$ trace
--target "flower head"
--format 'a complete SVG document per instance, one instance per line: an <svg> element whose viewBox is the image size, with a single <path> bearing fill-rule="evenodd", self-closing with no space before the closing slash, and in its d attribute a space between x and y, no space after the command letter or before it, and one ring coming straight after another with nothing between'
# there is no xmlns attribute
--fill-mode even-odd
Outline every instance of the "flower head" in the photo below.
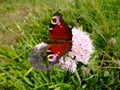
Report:
<svg viewBox="0 0 120 90"><path fill-rule="evenodd" d="M59 61L58 65L61 68L67 71L75 72L76 68L77 67L76 62L71 58L70 57L66 57L65 60L63 59L63 57ZM64 60L64 61L63 60Z"/></svg>
<svg viewBox="0 0 120 90"><path fill-rule="evenodd" d="M83 74L83 75L87 75L90 74L90 70L91 72L90 68L83 66L82 65L81 70Z"/></svg>
<svg viewBox="0 0 120 90"><path fill-rule="evenodd" d="M116 44L117 42L118 41L114 38L110 38L108 41L108 43L112 46Z"/></svg>
<svg viewBox="0 0 120 90"><path fill-rule="evenodd" d="M36 69L47 70L51 69L51 66L45 67L45 65L43 65L43 61L45 58L43 57L46 57L46 52L48 44L41 42L43 43L41 43L37 45L31 50L30 55L30 62L34 69L35 68Z"/></svg>
<svg viewBox="0 0 120 90"><path fill-rule="evenodd" d="M89 59L90 59L91 55L93 52L93 46L92 41L87 33L82 31L81 28L73 28L72 31L73 36L72 39L72 52L69 53L70 56L76 56L75 60L79 62L81 62L85 64L87 64Z"/></svg>

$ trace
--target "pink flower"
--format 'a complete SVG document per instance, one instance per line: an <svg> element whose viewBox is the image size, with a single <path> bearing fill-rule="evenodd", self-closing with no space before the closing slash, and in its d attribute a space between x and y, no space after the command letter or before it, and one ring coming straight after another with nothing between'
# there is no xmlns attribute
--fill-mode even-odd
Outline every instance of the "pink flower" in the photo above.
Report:
<svg viewBox="0 0 120 90"><path fill-rule="evenodd" d="M63 56L59 61L58 66L63 69L67 71L68 71L74 72L75 71L77 66L75 61L71 58L70 57L66 57L64 61L63 60Z"/></svg>
<svg viewBox="0 0 120 90"><path fill-rule="evenodd" d="M72 52L69 53L70 56L76 56L75 60L79 62L81 62L85 64L87 64L89 59L90 59L91 55L93 52L93 46L92 41L87 33L82 31L81 28L73 28L72 31L72 36L73 34L72 41Z"/></svg>

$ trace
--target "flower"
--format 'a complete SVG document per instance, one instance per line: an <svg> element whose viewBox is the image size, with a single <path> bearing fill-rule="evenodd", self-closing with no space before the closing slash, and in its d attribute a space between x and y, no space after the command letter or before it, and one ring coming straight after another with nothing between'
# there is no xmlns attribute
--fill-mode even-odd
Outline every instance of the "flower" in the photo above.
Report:
<svg viewBox="0 0 120 90"><path fill-rule="evenodd" d="M114 38L110 38L108 41L108 43L112 46L116 44L117 42L118 41Z"/></svg>
<svg viewBox="0 0 120 90"><path fill-rule="evenodd" d="M35 68L36 69L47 70L51 69L51 66L50 65L47 67L44 66L43 63L42 63L45 58L43 57L46 57L46 52L48 44L43 42L37 45L31 50L30 55L30 62L34 69Z"/></svg>
<svg viewBox="0 0 120 90"><path fill-rule="evenodd" d="M63 69L67 71L75 72L76 71L76 67L77 67L76 63L72 58L68 57L67 56L63 62L63 57L61 57L61 59L59 61L58 66Z"/></svg>
<svg viewBox="0 0 120 90"><path fill-rule="evenodd" d="M73 34L72 41L72 52L69 53L70 56L76 56L76 59L75 60L79 62L81 62L85 64L87 64L89 59L90 59L91 55L93 52L93 46L92 41L89 36L86 32L83 32L81 28L73 28L72 31L72 36Z"/></svg>
<svg viewBox="0 0 120 90"><path fill-rule="evenodd" d="M90 68L83 66L82 65L81 70L83 74L83 75L87 75L90 74L90 70L91 72Z"/></svg>

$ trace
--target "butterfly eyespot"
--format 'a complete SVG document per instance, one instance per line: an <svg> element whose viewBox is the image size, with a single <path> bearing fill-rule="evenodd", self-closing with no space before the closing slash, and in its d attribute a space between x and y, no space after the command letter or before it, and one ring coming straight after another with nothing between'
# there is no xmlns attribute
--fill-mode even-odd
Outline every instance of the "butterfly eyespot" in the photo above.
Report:
<svg viewBox="0 0 120 90"><path fill-rule="evenodd" d="M52 59L53 59L53 57L55 56L51 55L47 58Z"/></svg>
<svg viewBox="0 0 120 90"><path fill-rule="evenodd" d="M54 16L51 21L51 23L55 25L59 23L60 21L59 22L59 17L55 16Z"/></svg>
<svg viewBox="0 0 120 90"><path fill-rule="evenodd" d="M50 62L55 62L58 56L58 54L51 54L47 56L47 57Z"/></svg>

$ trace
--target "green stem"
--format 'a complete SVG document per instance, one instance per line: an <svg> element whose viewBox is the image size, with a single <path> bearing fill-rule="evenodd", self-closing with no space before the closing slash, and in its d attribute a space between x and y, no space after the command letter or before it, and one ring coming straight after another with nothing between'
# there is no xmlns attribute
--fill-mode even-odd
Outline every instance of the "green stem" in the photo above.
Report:
<svg viewBox="0 0 120 90"><path fill-rule="evenodd" d="M33 67L31 67L25 74L24 76L27 76L33 69Z"/></svg>
<svg viewBox="0 0 120 90"><path fill-rule="evenodd" d="M76 77L77 77L80 84L81 87L81 79L79 75L77 70L75 71Z"/></svg>

